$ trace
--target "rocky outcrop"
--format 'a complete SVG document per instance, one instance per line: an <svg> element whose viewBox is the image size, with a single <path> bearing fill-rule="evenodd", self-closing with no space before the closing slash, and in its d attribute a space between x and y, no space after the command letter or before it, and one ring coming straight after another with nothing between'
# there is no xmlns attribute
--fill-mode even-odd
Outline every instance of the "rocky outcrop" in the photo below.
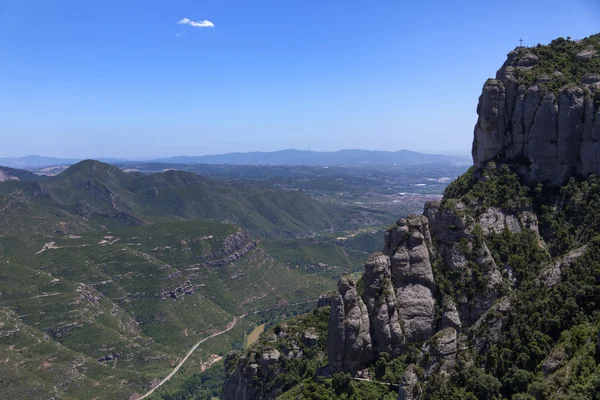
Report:
<svg viewBox="0 0 600 400"><path fill-rule="evenodd" d="M190 267L192 270L201 266L208 267L219 267L238 260L257 247L257 242L253 239L251 234L246 229L240 229L239 231L225 238L221 247L218 251L214 252L210 255L201 257L201 259L206 260L201 264L197 264Z"/></svg>
<svg viewBox="0 0 600 400"><path fill-rule="evenodd" d="M326 326L330 313L325 309L316 309L312 312L278 324L261 334L251 347L245 350L230 353L225 360L225 378L222 388L221 398L225 400L256 399L273 400L280 397L282 393L296 386L298 382L293 379L300 379L297 373L308 366L309 371L311 363L305 363L304 359L308 357L312 360L325 358L327 350L323 339L327 334ZM330 368L317 371L317 376L327 377L331 375ZM290 375L285 375L290 372L294 377L290 379ZM300 372L303 376L306 372Z"/></svg>
<svg viewBox="0 0 600 400"><path fill-rule="evenodd" d="M421 351L420 362L424 367L424 374L426 378L436 373L446 373L454 366L458 349L457 331L451 326L440 331L433 337L429 341L425 343Z"/></svg>
<svg viewBox="0 0 600 400"><path fill-rule="evenodd" d="M511 299L507 296L501 298L494 303L473 325L469 333L474 342L474 349L479 353L486 351L499 342L501 338L503 328L508 321Z"/></svg>
<svg viewBox="0 0 600 400"><path fill-rule="evenodd" d="M18 178L10 175L4 171L0 170L0 182L3 182L9 180L18 180Z"/></svg>
<svg viewBox="0 0 600 400"><path fill-rule="evenodd" d="M306 331L302 336L302 341L306 346L310 347L315 346L318 342L319 337L318 334L313 331Z"/></svg>
<svg viewBox="0 0 600 400"><path fill-rule="evenodd" d="M319 296L317 303L317 307L320 308L328 306L330 306L332 298L336 296L338 292L327 292L329 293L324 293Z"/></svg>
<svg viewBox="0 0 600 400"><path fill-rule="evenodd" d="M353 371L385 352L393 356L400 356L407 343L425 341L434 333L435 317L435 284L431 263L432 241L428 226L427 217L412 215L400 220L386 232L384 252L373 254L366 263L362 280L363 294L358 296L354 281L344 276L340 281L338 294L332 297L328 341L330 367L335 371Z"/></svg>
<svg viewBox="0 0 600 400"><path fill-rule="evenodd" d="M392 284L391 273L391 266L389 257L381 253L374 253L368 260L365 266L365 272L363 277L364 293L363 297L368 310L372 328L372 336L373 347L376 355L383 352L396 356L400 355L404 342L404 337L400 324L395 290Z"/></svg>
<svg viewBox="0 0 600 400"><path fill-rule="evenodd" d="M529 184L547 182L557 185L564 183L570 176L600 173L600 109L597 97L600 93L600 75L588 74L575 82L559 87L564 75L557 70L552 76L535 72L543 67L542 63L534 53L535 49L520 48L509 53L507 60L497 73L495 79L490 79L484 84L477 109L479 117L475 127L472 153L475 167L483 167L488 161L499 159L510 163ZM584 63L598 55L597 49L590 48L576 54L574 63ZM535 81L529 82L526 77L537 76ZM549 90L554 85L559 85L558 91Z"/></svg>
<svg viewBox="0 0 600 400"><path fill-rule="evenodd" d="M276 349L273 348L269 349L264 349L262 353L252 352L247 356L243 356L236 360L237 354L232 352L225 360L227 379L223 384L222 399L229 400L272 399L276 398L276 388L273 388L273 392L265 392L261 386L255 385L257 378L266 380L278 373L277 363L281 357L280 352ZM232 371L227 368L236 368Z"/></svg>
<svg viewBox="0 0 600 400"><path fill-rule="evenodd" d="M331 301L331 310L327 340L327 346L331 371L351 371L370 362L373 358L373 350L370 332L370 322L367 308L357 291L355 282L347 276L343 276L338 283L338 294Z"/></svg>
<svg viewBox="0 0 600 400"><path fill-rule="evenodd" d="M253 386L253 382L254 376L257 376L259 367L257 363L246 364L245 359L233 360L235 356L234 354L229 354L225 361L226 371L228 378L224 384L221 399L238 399L242 400L256 398L260 398L255 396L257 393ZM226 367L232 365L236 369L233 371L228 371Z"/></svg>
<svg viewBox="0 0 600 400"><path fill-rule="evenodd" d="M384 252L391 260L392 281L395 288L399 314L407 342L423 341L429 338L433 332L433 325L435 314L435 305L434 294L435 284L431 264L431 251L432 241L426 216L411 215L407 218L398 220L396 226L386 232Z"/></svg>
<svg viewBox="0 0 600 400"><path fill-rule="evenodd" d="M459 295L452 306L457 312L451 316L464 325L469 326L479 319L500 296L504 288L504 279L486 244L474 237L474 227L479 226L482 235L501 232L506 228L517 233L525 228L520 221L526 218L521 215L512 215L495 208L488 209L476 218L470 213L465 205L460 202L442 205L438 201L426 204L424 213L430 222L431 230L436 249L444 269L460 273L462 279L470 285L475 285L475 275L474 266L482 275L483 286L476 290L474 299ZM537 222L529 224L537 228ZM445 316L450 318L450 313Z"/></svg>
<svg viewBox="0 0 600 400"><path fill-rule="evenodd" d="M156 296L164 300L168 298L176 299L181 298L187 295L189 296L194 294L195 288L193 284L187 279L183 284L172 289L161 292L161 294Z"/></svg>
<svg viewBox="0 0 600 400"><path fill-rule="evenodd" d="M244 250L249 244L254 242L251 235L246 229L241 229L234 234L227 236L223 242L222 247L220 250L220 254L218 253L221 256L227 256Z"/></svg>
<svg viewBox="0 0 600 400"><path fill-rule="evenodd" d="M585 245L581 247L571 251L558 259L543 269L536 280L537 284L551 287L562 281L563 271L573 265L580 257L586 253L588 246Z"/></svg>
<svg viewBox="0 0 600 400"><path fill-rule="evenodd" d="M594 49L578 42L559 40L554 48L518 49L512 52L496 76L485 83L479 103L472 150L475 167L448 188L442 201L426 204L423 215L411 215L398 221L386 231L383 252L370 255L359 283L345 276L339 281L337 294L321 296L319 306L331 305L327 343L329 365L316 374L323 378L341 370L364 378L373 362L404 354L414 363L407 368L399 385L398 399L405 400L425 399L436 385L455 385L452 378L478 371L494 375L487 365L495 363L500 356L494 351L513 340L512 336L528 298L536 289L553 289L589 247L583 246L571 251L542 268L552 251L553 244L544 240L548 224L564 222L559 219L548 221L552 206L565 208L552 185L559 185L573 177L600 172L600 73L588 73L590 69L566 68L561 64L580 63L594 69L600 53L600 35L596 35ZM559 346L534 363L533 368L549 376L565 366L565 355ZM594 334L596 361L600 360L600 334ZM561 62L547 65L557 53ZM538 183L550 183L534 190L531 186ZM420 355L406 351L421 347ZM496 383L482 375L482 382ZM565 59L559 51L571 51ZM514 355L502 354L504 362ZM516 369L521 361L511 360ZM597 232L595 221L590 229ZM303 337L303 343L308 345L308 337ZM531 276L541 270L535 279Z"/></svg>
<svg viewBox="0 0 600 400"><path fill-rule="evenodd" d="M415 370L414 365L410 365L407 369L403 375L402 380L399 386L398 400L414 400L418 398L421 393L420 389L418 385L418 376Z"/></svg>
<svg viewBox="0 0 600 400"><path fill-rule="evenodd" d="M460 332L462 328L462 323L455 303L452 298L446 297L443 301L443 312L440 324L440 329L444 329L449 327L453 328L457 331Z"/></svg>

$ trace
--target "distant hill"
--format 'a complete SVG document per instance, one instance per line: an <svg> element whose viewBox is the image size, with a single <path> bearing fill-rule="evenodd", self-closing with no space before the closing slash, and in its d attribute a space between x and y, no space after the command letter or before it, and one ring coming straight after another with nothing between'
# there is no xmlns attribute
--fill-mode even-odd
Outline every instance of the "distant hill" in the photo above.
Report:
<svg viewBox="0 0 600 400"><path fill-rule="evenodd" d="M347 241L332 240L335 235L312 235L325 230L381 223L390 218L384 214L315 200L298 191L210 179L190 172L170 170L151 174L128 172L100 161L86 160L71 166L55 176L38 176L28 171L0 167L5 180L0 183L0 358L0 399L114 399L137 398L169 373L190 347L211 336L191 354L174 381L205 370L233 347L243 348L247 334L257 325L300 313L314 306L320 294L332 288L339 273L355 271L366 259L372 237L383 232L364 232Z"/></svg>
<svg viewBox="0 0 600 400"><path fill-rule="evenodd" d="M86 160L75 164L56 176L40 180L23 181L10 179L0 183L0 233L23 232L47 233L57 231L72 233L100 229L110 229L124 225L137 226L173 220L207 219L240 225L261 236L307 236L317 231L358 227L366 223L377 224L385 221L385 216L381 213L336 206L317 201L298 191L287 191L235 182L218 181L188 172L172 170L155 174L127 173L114 166L92 160Z"/></svg>
<svg viewBox="0 0 600 400"><path fill-rule="evenodd" d="M411 164L447 164L468 165L472 162L470 156L455 156L436 154L427 154L406 150L394 151L344 150L332 152L322 152L291 149L271 152L244 152L196 156L179 156L149 160L130 161L111 158L98 158L99 161L114 164L127 164L144 162L175 164L222 164L245 165L276 165L345 166ZM73 165L82 159L67 159L32 155L23 157L11 158L0 158L0 164L8 167L24 169L33 169L61 165Z"/></svg>
<svg viewBox="0 0 600 400"><path fill-rule="evenodd" d="M48 177L37 175L29 171L18 169L8 167L0 166L0 182L8 180L19 180L23 181L38 180L43 180Z"/></svg>
<svg viewBox="0 0 600 400"><path fill-rule="evenodd" d="M343 150L332 152L321 152L290 149L272 152L227 153L228 154L197 156L182 156L153 160L155 162L181 164L195 164L199 163L212 164L283 165L343 165L352 166L368 164L379 165L408 164L447 163L468 164L472 161L467 157L420 153L408 150L402 150L393 152L387 151L352 150Z"/></svg>
<svg viewBox="0 0 600 400"><path fill-rule="evenodd" d="M30 156L18 157L0 158L0 166L5 166L15 168L23 169L36 168L59 165L72 165L82 160L80 159L71 159L41 156L37 155L28 155ZM114 163L121 160L106 158L99 159L104 162Z"/></svg>

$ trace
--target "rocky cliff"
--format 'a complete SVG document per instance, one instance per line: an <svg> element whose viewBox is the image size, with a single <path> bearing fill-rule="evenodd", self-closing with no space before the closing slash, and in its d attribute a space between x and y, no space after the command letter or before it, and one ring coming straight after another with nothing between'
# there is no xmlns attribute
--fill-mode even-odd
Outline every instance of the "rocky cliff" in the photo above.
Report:
<svg viewBox="0 0 600 400"><path fill-rule="evenodd" d="M330 304L327 338L327 358L317 376L333 379L318 388L332 396L353 392L354 398L443 399L595 399L600 391L600 234L600 165L600 35L580 41L557 39L548 46L515 49L493 79L486 81L480 98L473 145L474 167L447 187L443 200L426 204L423 214L404 217L386 231L383 252L371 255L360 278L341 277L337 292L319 300L322 305ZM375 386L367 387L343 380L347 373L364 383L375 379L399 391L381 394ZM317 389L296 389L289 398L302 398ZM281 393L266 394L267 399Z"/></svg>
<svg viewBox="0 0 600 400"><path fill-rule="evenodd" d="M490 160L502 160L519 169L522 176L530 183L547 181L557 185L564 183L570 176L600 173L600 74L597 69L600 64L600 36L596 35L583 41L555 40L550 45L531 48L519 48L509 53L506 61L497 73L495 79L489 79L484 85L477 109L479 117L475 128L472 154L475 166L482 167Z"/></svg>
<svg viewBox="0 0 600 400"><path fill-rule="evenodd" d="M401 354L407 343L427 340L432 334L434 329L435 307L434 292L435 286L430 259L431 255L431 239L426 216L410 216L397 222L395 226L386 232L384 252L373 254L366 263L363 277L360 283L363 288L362 296L358 295L355 282L348 277L342 277L338 285L339 293L332 298L328 342L329 356L331 371L354 371L358 368L363 367L382 353L387 353L396 356Z"/></svg>

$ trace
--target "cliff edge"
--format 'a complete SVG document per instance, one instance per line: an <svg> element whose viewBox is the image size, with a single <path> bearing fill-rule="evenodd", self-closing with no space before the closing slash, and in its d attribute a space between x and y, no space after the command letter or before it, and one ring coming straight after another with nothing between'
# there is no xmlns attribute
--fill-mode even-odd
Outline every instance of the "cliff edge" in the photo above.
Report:
<svg viewBox="0 0 600 400"><path fill-rule="evenodd" d="M496 77L485 82L477 109L478 119L475 129L472 152L474 165L479 168L484 167L487 162L500 160L519 170L519 174L530 184L548 182L557 185L563 184L572 176L586 176L592 173L600 174L600 34L578 41L560 38L553 41L547 46L520 48L510 52L505 63L497 72Z"/></svg>

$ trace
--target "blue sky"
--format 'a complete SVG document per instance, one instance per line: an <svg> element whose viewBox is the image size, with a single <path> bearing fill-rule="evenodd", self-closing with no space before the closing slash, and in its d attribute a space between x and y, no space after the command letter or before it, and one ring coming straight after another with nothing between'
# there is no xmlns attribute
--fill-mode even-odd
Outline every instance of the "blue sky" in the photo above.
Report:
<svg viewBox="0 0 600 400"><path fill-rule="evenodd" d="M478 98L485 79L494 75L521 36L527 46L548 42L558 36L581 38L600 31L600 4L597 0L409 1L372 0L172 1L62 1L0 0L0 157L36 154L64 157L106 157L137 158L293 148L319 150L357 148L387 150L411 149L419 151L469 154ZM210 20L213 28L176 23L186 18L199 24Z"/></svg>

